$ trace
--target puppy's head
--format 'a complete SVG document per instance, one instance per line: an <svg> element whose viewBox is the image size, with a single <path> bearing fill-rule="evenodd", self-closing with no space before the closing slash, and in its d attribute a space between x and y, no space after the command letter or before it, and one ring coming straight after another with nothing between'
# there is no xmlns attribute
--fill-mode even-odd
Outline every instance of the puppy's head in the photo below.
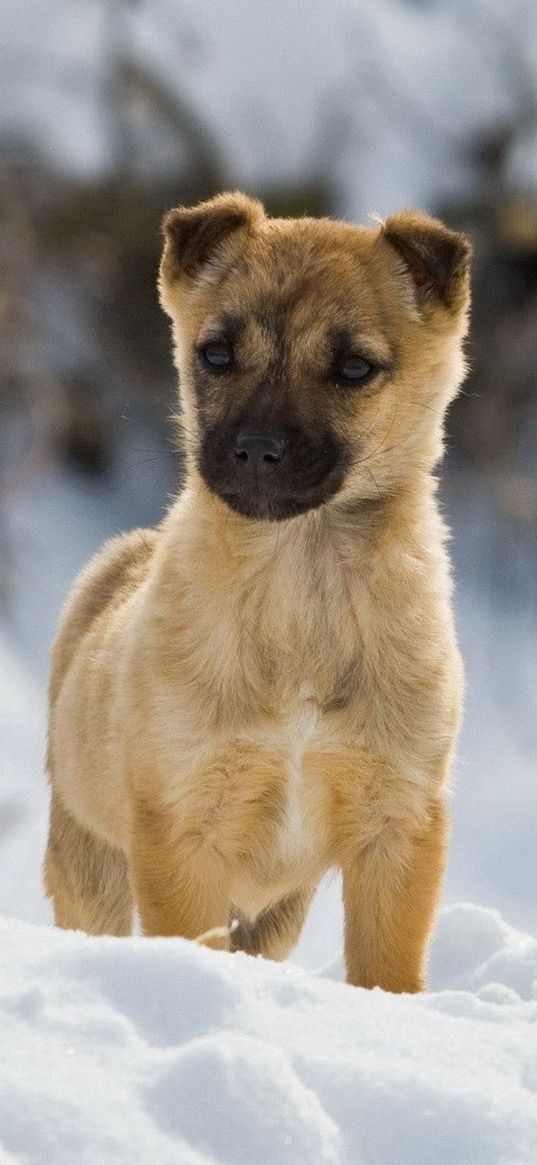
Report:
<svg viewBox="0 0 537 1165"><path fill-rule="evenodd" d="M261 204L241 194L224 194L196 207L171 210L164 220L165 243L159 283L162 306L172 319L188 455L208 487L238 513L258 520L285 519L333 501L347 505L394 493L416 474L428 472L441 452L443 415L464 374L462 351L469 296L469 245L465 237L418 213L406 210L377 227L363 228L329 220L267 218Z"/></svg>

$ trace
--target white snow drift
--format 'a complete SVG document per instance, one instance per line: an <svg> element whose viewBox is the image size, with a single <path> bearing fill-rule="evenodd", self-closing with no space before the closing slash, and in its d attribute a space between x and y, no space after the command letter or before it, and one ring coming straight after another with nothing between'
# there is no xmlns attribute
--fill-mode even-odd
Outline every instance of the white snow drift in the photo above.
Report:
<svg viewBox="0 0 537 1165"><path fill-rule="evenodd" d="M433 962L433 981L443 989L421 997L398 997L355 989L332 980L336 967L316 977L299 968L210 951L182 940L94 939L7 920L0 924L0 1163L27 1165L207 1165L211 1162L252 1165L430 1165L534 1165L537 1157L537 943L506 926L495 911L460 905L443 911Z"/></svg>

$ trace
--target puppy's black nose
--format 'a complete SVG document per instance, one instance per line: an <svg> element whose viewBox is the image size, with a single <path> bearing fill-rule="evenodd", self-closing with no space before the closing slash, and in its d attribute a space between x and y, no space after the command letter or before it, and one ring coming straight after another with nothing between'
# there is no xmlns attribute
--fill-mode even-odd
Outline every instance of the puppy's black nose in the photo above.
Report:
<svg viewBox="0 0 537 1165"><path fill-rule="evenodd" d="M283 460L287 444L284 438L275 435L248 433L239 433L234 448L235 457L238 462L242 462L251 469L266 470Z"/></svg>

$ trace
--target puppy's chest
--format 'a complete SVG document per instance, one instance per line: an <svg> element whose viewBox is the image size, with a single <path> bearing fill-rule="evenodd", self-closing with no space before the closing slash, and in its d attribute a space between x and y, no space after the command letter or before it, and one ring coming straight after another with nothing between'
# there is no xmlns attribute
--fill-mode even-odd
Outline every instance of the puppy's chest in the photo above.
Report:
<svg viewBox="0 0 537 1165"><path fill-rule="evenodd" d="M304 681L296 690L294 699L290 699L285 713L275 721L263 721L244 735L249 745L253 745L259 759L271 757L271 782L277 810L269 820L260 820L265 812L264 806L273 802L273 796L259 798L260 817L254 831L259 838L265 837L265 844L257 844L241 866L233 890L233 900L237 906L253 917L270 902L294 885L304 884L320 876L329 863L326 825L330 795L329 785L309 769L308 760L322 731L323 717L313 686L309 681Z"/></svg>
<svg viewBox="0 0 537 1165"><path fill-rule="evenodd" d="M330 738L330 728L315 691L314 685L308 680L303 680L289 700L284 713L277 720L259 724L251 736L263 752L279 758L282 787L282 810L278 817L274 840L277 855L284 864L318 856L320 828L326 816L326 804L330 794L329 787L310 772L308 760L322 739L326 743Z"/></svg>
<svg viewBox="0 0 537 1165"><path fill-rule="evenodd" d="M316 787L308 773L306 761L308 751L313 750L317 739L322 731L325 718L311 683L305 680L298 690L296 699L290 706L286 723L287 740L283 742L285 747L286 810L279 838L279 850L283 861L293 862L309 854L313 857L319 849L318 822L319 813L329 790Z"/></svg>
<svg viewBox="0 0 537 1165"><path fill-rule="evenodd" d="M292 611L275 607L268 620L252 626L247 619L242 620L235 653L227 658L226 666L233 677L233 688L242 698L250 714L267 713L272 718L292 724L297 740L308 732L314 713L319 716L344 707L356 693L359 685L362 646L359 635L351 620L340 617L332 610L304 599L292 604Z"/></svg>

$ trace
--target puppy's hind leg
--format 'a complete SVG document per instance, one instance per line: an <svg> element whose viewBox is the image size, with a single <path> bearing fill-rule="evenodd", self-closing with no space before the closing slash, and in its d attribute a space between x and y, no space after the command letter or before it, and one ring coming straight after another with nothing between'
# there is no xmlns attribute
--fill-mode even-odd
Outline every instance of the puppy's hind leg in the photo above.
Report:
<svg viewBox="0 0 537 1165"><path fill-rule="evenodd" d="M268 959L279 961L284 960L297 943L316 887L310 887L290 894L266 909L251 923L238 912L232 918L237 918L238 924L231 932L231 948L236 951L240 950L253 955L261 955Z"/></svg>
<svg viewBox="0 0 537 1165"><path fill-rule="evenodd" d="M54 791L51 802L49 838L44 864L44 882L47 895L52 899L56 924L65 929L79 929L91 934L127 935L131 933L133 907L128 875L127 859L122 852L109 846L81 827L64 807Z"/></svg>

